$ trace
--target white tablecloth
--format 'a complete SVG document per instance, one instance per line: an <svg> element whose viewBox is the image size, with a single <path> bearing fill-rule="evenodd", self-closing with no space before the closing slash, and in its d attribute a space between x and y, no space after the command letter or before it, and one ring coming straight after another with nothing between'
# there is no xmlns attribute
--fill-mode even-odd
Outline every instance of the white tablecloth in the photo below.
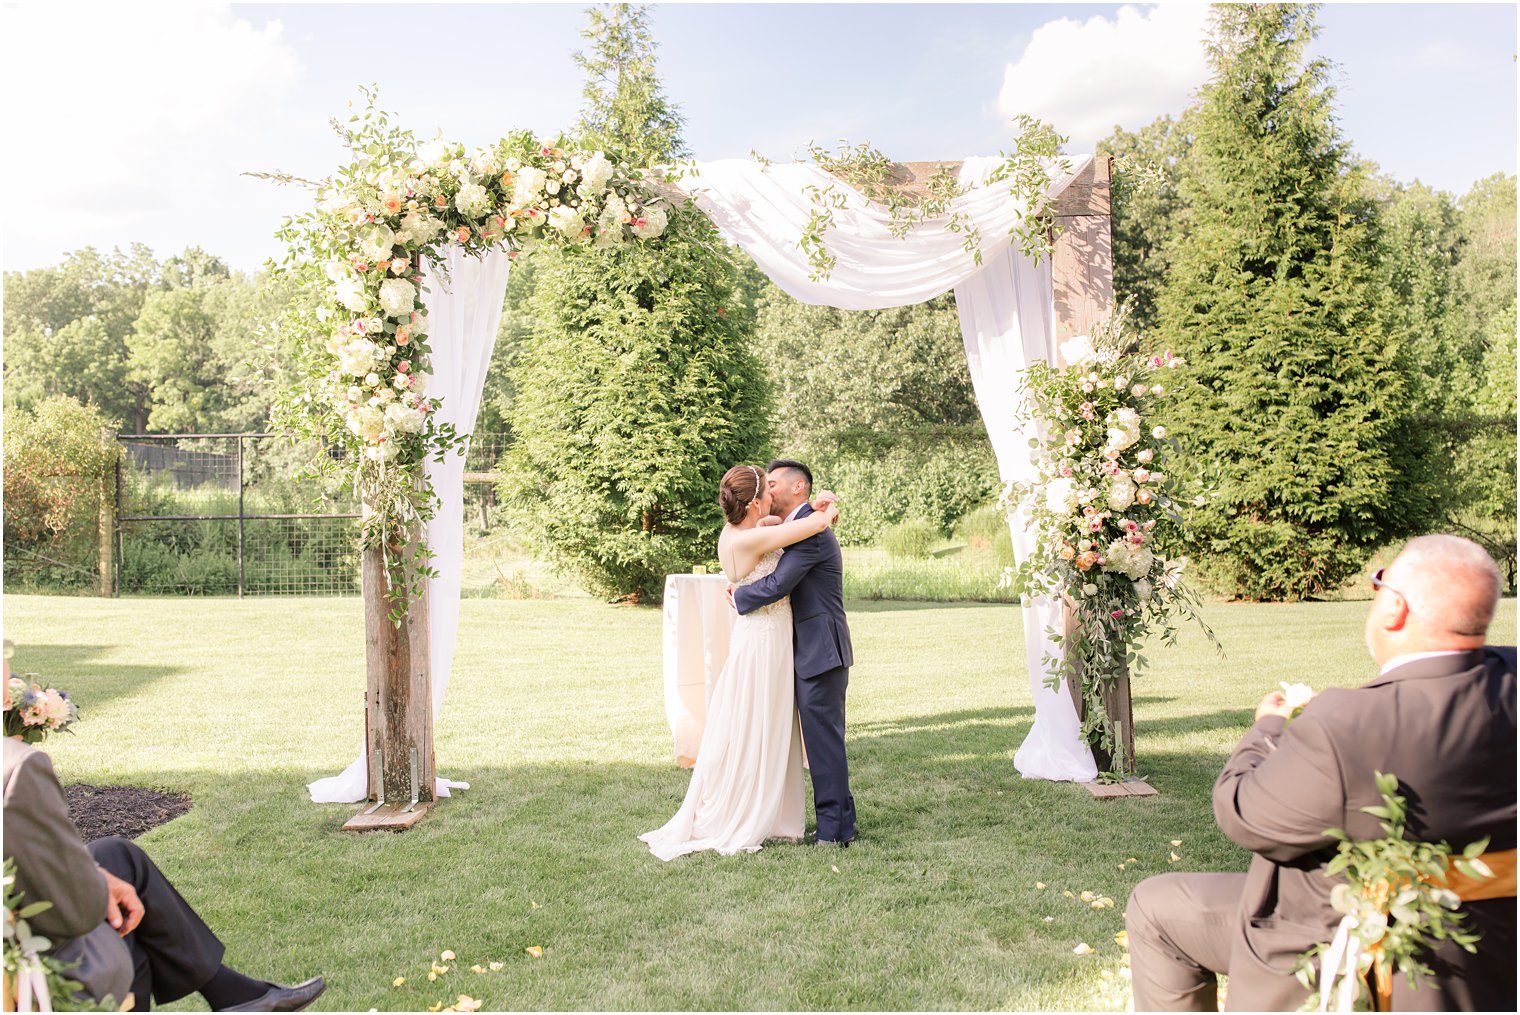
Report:
<svg viewBox="0 0 1520 1015"><path fill-rule="evenodd" d="M678 766L690 768L695 762L705 724L707 705L715 682L727 659L731 631L736 615L725 594L728 581L723 575L668 574L664 592L663 654L665 705L674 740L674 752Z"/></svg>

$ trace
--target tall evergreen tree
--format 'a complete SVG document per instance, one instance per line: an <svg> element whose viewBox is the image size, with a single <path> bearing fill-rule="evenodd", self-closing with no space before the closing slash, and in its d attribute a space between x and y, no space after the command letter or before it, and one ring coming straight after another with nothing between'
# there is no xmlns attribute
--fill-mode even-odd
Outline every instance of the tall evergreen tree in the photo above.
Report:
<svg viewBox="0 0 1520 1015"><path fill-rule="evenodd" d="M1177 119L1164 116L1132 133L1119 128L1098 144L1098 154L1115 156L1116 164L1111 190L1113 245L1113 281L1116 298L1129 304L1131 324L1146 333L1155 325L1159 295L1169 276L1171 235L1179 228L1184 210L1179 197L1179 182L1191 141L1188 126L1191 109Z"/></svg>
<svg viewBox="0 0 1520 1015"><path fill-rule="evenodd" d="M1160 338L1189 357L1191 379L1176 393L1173 428L1202 458L1217 461L1221 483L1214 499L1193 517L1216 576L1235 596L1293 600L1333 590L1358 569L1372 549L1410 526L1395 445L1406 395L1397 342L1381 328L1377 311L1375 205L1335 126L1326 64L1304 53L1316 31L1312 5L1215 5L1209 51L1213 74L1202 94L1179 192L1189 212L1171 246L1173 277L1159 298Z"/></svg>
<svg viewBox="0 0 1520 1015"><path fill-rule="evenodd" d="M740 275L711 226L699 213L674 209L663 243L601 250L585 247L537 256L532 328L512 372L509 421L515 440L502 465L502 491L514 523L534 537L551 560L593 592L608 598L659 600L665 573L710 560L721 523L715 493L723 472L736 463L762 461L769 445L770 394L761 369L750 349L754 320L739 290ZM641 9L614 5L591 11L582 65L588 71L587 104L579 146L603 149L629 165L652 165L680 154L679 116L660 89L647 17Z"/></svg>

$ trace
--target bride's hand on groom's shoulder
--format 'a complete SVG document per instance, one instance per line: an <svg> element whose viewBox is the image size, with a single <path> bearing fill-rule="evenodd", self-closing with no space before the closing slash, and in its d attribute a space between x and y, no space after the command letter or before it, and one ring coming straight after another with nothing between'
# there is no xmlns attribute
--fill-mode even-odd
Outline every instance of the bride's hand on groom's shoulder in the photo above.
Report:
<svg viewBox="0 0 1520 1015"><path fill-rule="evenodd" d="M767 527L782 524L782 518L773 515L769 515L760 519L757 524L758 527Z"/></svg>

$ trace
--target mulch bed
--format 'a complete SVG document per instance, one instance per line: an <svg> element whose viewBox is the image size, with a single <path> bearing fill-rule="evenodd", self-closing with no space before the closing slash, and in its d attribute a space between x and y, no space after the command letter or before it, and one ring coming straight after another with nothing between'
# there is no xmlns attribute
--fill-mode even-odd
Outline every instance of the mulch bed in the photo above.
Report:
<svg viewBox="0 0 1520 1015"><path fill-rule="evenodd" d="M137 787L76 784L64 787L71 817L84 840L88 842L110 836L137 837L188 812L192 803L190 796Z"/></svg>

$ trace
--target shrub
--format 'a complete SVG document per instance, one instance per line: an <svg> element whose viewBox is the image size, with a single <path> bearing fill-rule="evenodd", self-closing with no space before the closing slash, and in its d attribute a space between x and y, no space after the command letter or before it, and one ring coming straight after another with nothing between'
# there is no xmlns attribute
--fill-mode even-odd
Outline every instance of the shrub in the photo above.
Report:
<svg viewBox="0 0 1520 1015"><path fill-rule="evenodd" d="M911 517L886 528L876 542L894 558L918 559L928 557L931 546L943 536L941 530L930 521Z"/></svg>

